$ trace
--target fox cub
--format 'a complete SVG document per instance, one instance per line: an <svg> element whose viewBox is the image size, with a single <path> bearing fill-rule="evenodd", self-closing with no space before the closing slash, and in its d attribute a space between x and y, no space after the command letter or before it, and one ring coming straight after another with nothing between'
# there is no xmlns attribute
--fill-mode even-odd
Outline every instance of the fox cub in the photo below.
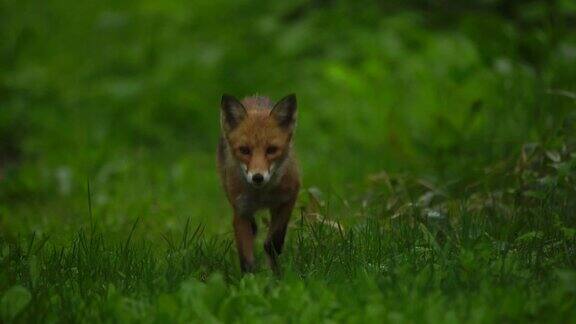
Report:
<svg viewBox="0 0 576 324"><path fill-rule="evenodd" d="M296 119L297 104L295 94L290 94L275 104L265 97L256 96L244 98L241 102L231 95L223 95L221 102L221 137L218 145L217 160L218 171L223 187L233 211L233 223L236 244L239 256L241 270L246 273L255 270L254 243L257 228L254 216L255 212L262 209L269 209L271 217L269 229L264 246L271 269L277 274L279 273L278 256L282 251L289 219L296 200L300 184L296 160L292 148L292 142Z"/></svg>

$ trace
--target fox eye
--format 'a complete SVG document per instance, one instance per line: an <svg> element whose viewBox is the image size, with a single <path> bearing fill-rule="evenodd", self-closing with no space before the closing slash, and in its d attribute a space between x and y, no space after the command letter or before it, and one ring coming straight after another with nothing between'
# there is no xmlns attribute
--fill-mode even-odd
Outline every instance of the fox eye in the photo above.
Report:
<svg viewBox="0 0 576 324"><path fill-rule="evenodd" d="M251 149L247 146L242 146L238 148L240 149L239 150L241 154L246 155L250 155L251 153Z"/></svg>
<svg viewBox="0 0 576 324"><path fill-rule="evenodd" d="M276 153L278 151L278 147L276 146L269 146L266 150L266 154L268 155L272 155Z"/></svg>

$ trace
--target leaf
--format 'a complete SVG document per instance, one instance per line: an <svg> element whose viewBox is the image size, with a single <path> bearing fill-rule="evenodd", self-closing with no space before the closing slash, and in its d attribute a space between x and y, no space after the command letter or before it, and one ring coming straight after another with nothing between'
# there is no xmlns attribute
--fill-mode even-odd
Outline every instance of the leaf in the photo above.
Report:
<svg viewBox="0 0 576 324"><path fill-rule="evenodd" d="M538 240L542 239L544 234L540 231L532 231L522 235L516 239L516 242L521 243L529 243Z"/></svg>
<svg viewBox="0 0 576 324"><path fill-rule="evenodd" d="M7 290L2 297L0 301L0 317L6 321L10 321L14 319L17 315L23 311L30 302L32 297L28 289L22 286L16 285Z"/></svg>
<svg viewBox="0 0 576 324"><path fill-rule="evenodd" d="M532 190L527 190L529 191L524 191L522 194L527 197L534 198L542 200L545 199L546 196L544 192Z"/></svg>
<svg viewBox="0 0 576 324"><path fill-rule="evenodd" d="M322 191L316 187L309 187L308 192L311 204L316 208L319 209L325 205L325 204Z"/></svg>
<svg viewBox="0 0 576 324"><path fill-rule="evenodd" d="M37 284L38 280L40 276L40 268L38 260L36 256L32 256L30 259L29 266L30 276L32 283L32 287L35 288Z"/></svg>
<svg viewBox="0 0 576 324"><path fill-rule="evenodd" d="M422 233L427 243L443 258L445 258L444 252L439 245L434 236L423 223L420 223L419 226Z"/></svg>
<svg viewBox="0 0 576 324"><path fill-rule="evenodd" d="M561 231L563 235L566 240L571 240L576 239L576 228L563 227L562 226Z"/></svg>
<svg viewBox="0 0 576 324"><path fill-rule="evenodd" d="M1 262L6 258L8 257L10 253L10 249L8 245L5 245L2 249L0 253L0 262Z"/></svg>
<svg viewBox="0 0 576 324"><path fill-rule="evenodd" d="M322 209L325 205L322 192L316 187L312 187L307 190L308 194L309 202L306 208L306 217L310 219L316 220L322 213Z"/></svg>
<svg viewBox="0 0 576 324"><path fill-rule="evenodd" d="M177 300L174 295L165 294L161 294L158 298L158 311L161 318L172 319L176 318L179 310L179 306Z"/></svg>
<svg viewBox="0 0 576 324"><path fill-rule="evenodd" d="M537 143L527 143L522 146L521 157L522 162L525 163L529 162L529 161L536 152L537 148L538 150L539 144Z"/></svg>
<svg viewBox="0 0 576 324"><path fill-rule="evenodd" d="M561 161L561 157L560 153L556 151L551 151L549 150L545 152L546 156L552 161L555 162L559 162Z"/></svg>
<svg viewBox="0 0 576 324"><path fill-rule="evenodd" d="M560 282L560 286L564 291L572 293L576 293L576 272L571 270L563 269L559 269L555 271L557 276Z"/></svg>

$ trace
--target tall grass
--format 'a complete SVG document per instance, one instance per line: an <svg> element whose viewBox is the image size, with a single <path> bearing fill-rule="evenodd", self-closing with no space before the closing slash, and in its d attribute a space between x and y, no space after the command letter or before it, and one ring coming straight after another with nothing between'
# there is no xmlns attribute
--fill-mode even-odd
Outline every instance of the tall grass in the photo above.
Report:
<svg viewBox="0 0 576 324"><path fill-rule="evenodd" d="M242 277L239 273L234 249L230 237L206 235L202 225L193 226L188 219L179 233L166 233L163 238L133 239L132 234L139 231L137 221L124 239L111 239L98 230L87 228L78 232L67 245L55 245L46 237L32 236L1 242L3 283L20 287L34 298L21 305L7 290L2 299L3 320L42 321L54 319L70 321L133 320L152 322L164 320L208 320L239 321L300 320L311 322L320 320L463 321L479 322L508 320L565 321L575 317L576 253L576 235L571 203L552 191L532 209L521 205L508 205L506 212L495 212L488 204L484 210L475 210L474 203L467 199L453 201L447 209L433 213L414 206L392 214L375 205L372 211L357 213L355 222L343 222L332 216L325 207L311 213L304 209L293 223L288 237L287 248L281 258L285 272L283 278L277 279L269 273L263 261L257 274Z"/></svg>

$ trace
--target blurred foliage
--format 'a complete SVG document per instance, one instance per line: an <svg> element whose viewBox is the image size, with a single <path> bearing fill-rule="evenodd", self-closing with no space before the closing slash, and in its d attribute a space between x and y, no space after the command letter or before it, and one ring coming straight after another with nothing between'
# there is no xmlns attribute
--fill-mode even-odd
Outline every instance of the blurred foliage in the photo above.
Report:
<svg viewBox="0 0 576 324"><path fill-rule="evenodd" d="M400 1L300 0L287 2L147 0L73 2L68 0L0 0L0 265L0 318L5 321L43 317L49 320L229 320L243 310L240 320L293 318L312 322L322 319L361 321L386 318L390 321L498 321L543 320L567 321L573 315L576 163L576 3L572 0L527 1L517 0L416 0ZM230 213L216 179L214 157L218 131L219 98L223 92L243 96L258 93L277 99L294 91L299 99L299 117L296 141L304 184L288 243L288 276L284 285L259 276L238 279L230 238Z"/></svg>
<svg viewBox="0 0 576 324"><path fill-rule="evenodd" d="M509 156L527 142L541 142L558 134L567 114L574 115L576 36L573 32L576 8L571 1L429 1L354 2L350 1L296 1L288 3L249 1L224 2L140 1L73 3L66 0L52 0L40 4L33 1L5 1L1 2L0 87L1 102L0 127L1 199L10 204L10 214L16 205L27 215L51 210L71 222L86 205L86 182L92 181L95 211L111 223L129 224L137 215L191 216L202 222L206 215L226 214L213 170L213 152L218 133L218 100L223 91L243 96L258 93L277 97L296 91L301 105L297 143L306 186L315 186L344 196L363 186L367 175L385 170L389 172L410 172L434 182L471 181L484 176L484 167ZM25 216L31 223L38 227L38 216Z"/></svg>

